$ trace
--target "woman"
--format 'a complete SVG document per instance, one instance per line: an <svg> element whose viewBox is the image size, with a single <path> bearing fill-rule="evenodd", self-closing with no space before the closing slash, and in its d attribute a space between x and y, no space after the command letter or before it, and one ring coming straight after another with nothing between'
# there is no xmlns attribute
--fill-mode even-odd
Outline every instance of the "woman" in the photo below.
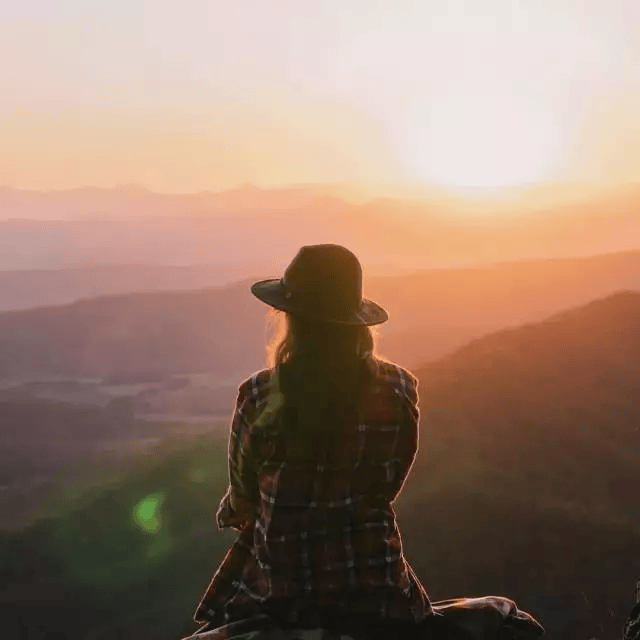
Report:
<svg viewBox="0 0 640 640"><path fill-rule="evenodd" d="M241 534L224 558L194 616L196 621L207 623L191 640L272 638L265 630L271 628L278 638L306 637L299 629L321 629L369 640L380 638L470 640L533 640L544 632L538 622L508 599L492 596L431 602L405 558L393 506L412 464L418 445L417 381L408 371L374 356L371 326L387 321L387 312L362 296L362 270L356 257L345 248L334 245L303 246L280 280L259 281L251 287L255 297L286 314L286 333L273 350L272 367L258 372L240 386L229 442L229 486L217 514L218 526L236 528Z"/></svg>
<svg viewBox="0 0 640 640"><path fill-rule="evenodd" d="M404 557L393 506L412 464L418 445L417 380L404 369L374 357L371 326L387 321L385 309L362 297L362 272L358 260L349 250L336 245L315 245L301 248L281 279L260 281L251 286L254 296L286 314L287 332L274 351L273 366L252 376L240 386L229 442L229 486L217 514L218 526L239 529L240 536L223 561L198 608L194 619L217 626L264 613L276 619L281 626L334 629L354 635L404 631L415 629L433 615L429 598Z"/></svg>

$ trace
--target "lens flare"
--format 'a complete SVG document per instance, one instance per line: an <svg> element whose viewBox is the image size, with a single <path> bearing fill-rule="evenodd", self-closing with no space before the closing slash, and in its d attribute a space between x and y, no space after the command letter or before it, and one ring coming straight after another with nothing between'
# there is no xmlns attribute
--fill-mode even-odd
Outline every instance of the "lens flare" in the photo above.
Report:
<svg viewBox="0 0 640 640"><path fill-rule="evenodd" d="M148 495L135 505L133 512L133 516L135 523L146 532L155 534L160 530L161 524L160 513L159 509L165 497L164 493L160 492L155 494Z"/></svg>

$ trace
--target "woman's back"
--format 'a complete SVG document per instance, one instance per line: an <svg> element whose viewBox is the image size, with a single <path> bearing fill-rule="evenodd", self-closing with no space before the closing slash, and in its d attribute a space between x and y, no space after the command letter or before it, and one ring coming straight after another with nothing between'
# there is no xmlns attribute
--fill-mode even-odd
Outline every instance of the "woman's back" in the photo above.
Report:
<svg viewBox="0 0 640 640"><path fill-rule="evenodd" d="M381 619L420 620L430 613L429 600L403 557L401 539L391 504L403 485L417 449L417 382L411 374L394 364L372 359L374 375L359 395L358 406L341 414L342 420L320 432L320 438L311 438L304 428L287 429L283 420L274 419L280 408L274 398L282 397L277 369L262 370L241 385L230 442L237 443L230 455L230 474L238 479L238 487L255 487L257 493L241 497L257 507L247 544L251 549L233 606L247 606L254 602L267 603L290 623L298 622L323 609L338 615L339 611ZM234 526L237 518L229 494L219 513L219 526Z"/></svg>

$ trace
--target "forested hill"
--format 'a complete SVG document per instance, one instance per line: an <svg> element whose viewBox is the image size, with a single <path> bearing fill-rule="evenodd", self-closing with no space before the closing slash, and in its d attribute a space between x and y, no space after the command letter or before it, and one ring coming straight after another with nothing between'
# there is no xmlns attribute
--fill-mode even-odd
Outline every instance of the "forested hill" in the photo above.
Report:
<svg viewBox="0 0 640 640"><path fill-rule="evenodd" d="M421 409L420 451L401 500L399 515L408 514L403 530L411 533L405 545L429 591L436 598L491 592L507 594L540 616L550 637L607 640L619 639L624 618L630 609L633 584L640 576L640 499L640 293L622 292L534 324L489 335L419 369Z"/></svg>
<svg viewBox="0 0 640 640"><path fill-rule="evenodd" d="M541 620L549 638L621 640L623 622L630 610L633 584L640 576L640 508L636 491L640 483L640 392L640 293L620 293L532 325L492 334L418 370L422 413L419 455L396 508L406 553L432 599L497 594L508 596ZM214 533L213 514L227 482L225 437L211 432L208 437L167 452L156 451L117 486L105 487L94 500L15 533L0 535L0 611L13 637L23 632L36 639L55 634L72 639L131 637L146 639L180 636L192 628L188 618L231 538Z"/></svg>
<svg viewBox="0 0 640 640"><path fill-rule="evenodd" d="M640 521L640 504L636 487L640 486L640 292L622 292L537 323L496 333L475 341L418 371L426 441L443 447L453 445L448 455L454 455L457 442L476 451L472 458L480 461L493 488L514 492L519 486L547 501L587 505L589 512L601 511Z"/></svg>
<svg viewBox="0 0 640 640"><path fill-rule="evenodd" d="M265 307L248 292L250 281L229 286L205 290L137 293L125 294L81 300L71 304L0 313L0 377L63 375L70 376L103 375L134 372L171 373L211 371L230 379L239 378L261 365L264 358Z"/></svg>

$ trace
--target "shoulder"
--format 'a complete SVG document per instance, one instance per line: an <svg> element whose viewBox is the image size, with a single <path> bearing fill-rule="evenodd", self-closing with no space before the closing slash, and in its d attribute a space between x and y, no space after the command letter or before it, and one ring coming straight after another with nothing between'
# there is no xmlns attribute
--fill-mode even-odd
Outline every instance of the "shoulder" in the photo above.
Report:
<svg viewBox="0 0 640 640"><path fill-rule="evenodd" d="M264 369L255 373L239 385L236 409L236 418L252 431L258 427L262 427L271 422L283 403L283 397L280 391L278 377L275 369Z"/></svg>
<svg viewBox="0 0 640 640"><path fill-rule="evenodd" d="M275 379L274 369L263 369L256 372L246 379L240 384L238 389L237 404L240 406L248 402L258 404L264 400L268 394Z"/></svg>
<svg viewBox="0 0 640 640"><path fill-rule="evenodd" d="M396 364L385 360L376 359L377 370L376 383L392 389L395 394L399 395L415 406L418 401L418 380L412 373Z"/></svg>

